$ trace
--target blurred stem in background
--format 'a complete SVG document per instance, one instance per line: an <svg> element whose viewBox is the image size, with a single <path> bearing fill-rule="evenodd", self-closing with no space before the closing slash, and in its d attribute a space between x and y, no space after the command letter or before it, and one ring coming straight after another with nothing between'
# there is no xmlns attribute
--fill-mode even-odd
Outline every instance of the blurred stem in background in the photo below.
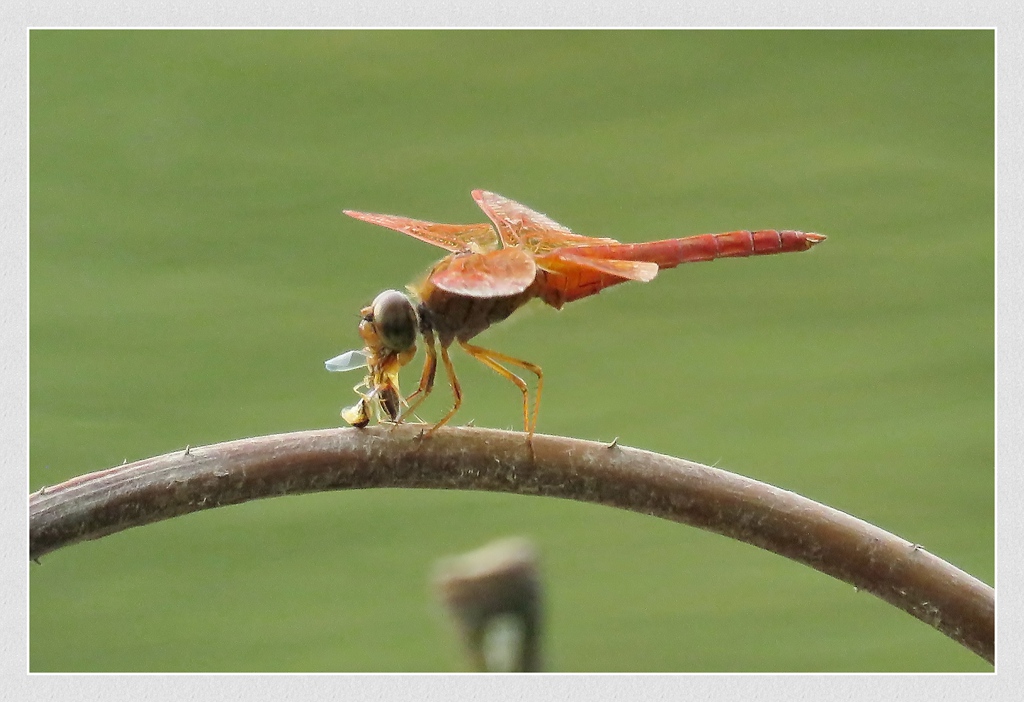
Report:
<svg viewBox="0 0 1024 702"><path fill-rule="evenodd" d="M542 670L540 647L542 611L542 590L537 553L532 543L525 538L513 537L492 542L474 551L446 558L438 562L433 580L436 593L457 628L472 666L478 671L495 672L536 672Z"/></svg>

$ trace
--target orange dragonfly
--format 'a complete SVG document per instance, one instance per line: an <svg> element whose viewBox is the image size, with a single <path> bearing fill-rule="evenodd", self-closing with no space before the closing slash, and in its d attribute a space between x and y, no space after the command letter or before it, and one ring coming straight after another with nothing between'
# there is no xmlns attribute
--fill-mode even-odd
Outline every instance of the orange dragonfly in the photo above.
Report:
<svg viewBox="0 0 1024 702"><path fill-rule="evenodd" d="M367 367L367 375L354 389L360 398L356 405L342 410L342 417L357 428L367 425L371 416L398 424L411 415L433 389L437 366L437 345L454 396L453 406L429 431L445 425L461 407L463 394L447 350L455 342L476 359L516 385L522 393L524 427L531 436L535 430L544 378L540 366L468 342L536 297L555 308L627 281L649 282L662 269L688 262L804 251L827 238L820 234L786 230L734 231L644 243L621 243L612 239L581 236L524 205L489 191L473 190L473 198L493 224L441 224L397 216L345 210L348 216L406 234L451 252L420 281L409 286L410 296L394 290L383 291L360 314L359 332L366 346L330 359L324 364L332 372ZM424 340L426 357L417 389L406 399L399 392L398 372L415 357L417 336ZM537 389L531 417L528 385L505 365L515 366L537 375Z"/></svg>

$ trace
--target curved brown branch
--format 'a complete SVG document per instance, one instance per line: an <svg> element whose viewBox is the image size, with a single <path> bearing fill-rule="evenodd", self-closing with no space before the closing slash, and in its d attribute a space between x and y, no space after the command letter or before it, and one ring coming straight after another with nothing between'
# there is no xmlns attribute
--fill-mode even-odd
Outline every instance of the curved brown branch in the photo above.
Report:
<svg viewBox="0 0 1024 702"><path fill-rule="evenodd" d="M607 505L653 515L716 532L791 558L871 593L922 620L990 662L994 662L994 589L913 544L846 514L778 488L700 464L635 449L559 437L534 435L531 448L524 434L476 428L444 428L425 438L416 426L329 429L251 438L181 451L77 477L30 495L30 555L34 559L63 546L190 512L272 496L339 489L389 487L481 490L559 497Z"/></svg>

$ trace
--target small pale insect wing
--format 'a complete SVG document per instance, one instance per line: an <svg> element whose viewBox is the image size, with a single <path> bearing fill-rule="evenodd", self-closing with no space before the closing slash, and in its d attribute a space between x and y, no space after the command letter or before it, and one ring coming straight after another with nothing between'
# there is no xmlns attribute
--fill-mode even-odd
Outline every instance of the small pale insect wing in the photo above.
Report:
<svg viewBox="0 0 1024 702"><path fill-rule="evenodd" d="M351 350L326 361L325 364L326 370L333 372L343 372L367 366L367 358L362 350Z"/></svg>

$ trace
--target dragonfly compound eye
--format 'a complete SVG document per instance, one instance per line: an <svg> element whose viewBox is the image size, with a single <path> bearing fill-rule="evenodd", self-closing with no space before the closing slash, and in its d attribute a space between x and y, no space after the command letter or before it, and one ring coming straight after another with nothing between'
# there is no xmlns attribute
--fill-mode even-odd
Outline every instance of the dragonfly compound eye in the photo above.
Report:
<svg viewBox="0 0 1024 702"><path fill-rule="evenodd" d="M379 294L375 299L372 305L373 311L373 322L379 337L385 346L393 351L400 352L410 348L415 344L417 329L417 317L416 312L410 300L403 294L394 290L388 290Z"/></svg>

